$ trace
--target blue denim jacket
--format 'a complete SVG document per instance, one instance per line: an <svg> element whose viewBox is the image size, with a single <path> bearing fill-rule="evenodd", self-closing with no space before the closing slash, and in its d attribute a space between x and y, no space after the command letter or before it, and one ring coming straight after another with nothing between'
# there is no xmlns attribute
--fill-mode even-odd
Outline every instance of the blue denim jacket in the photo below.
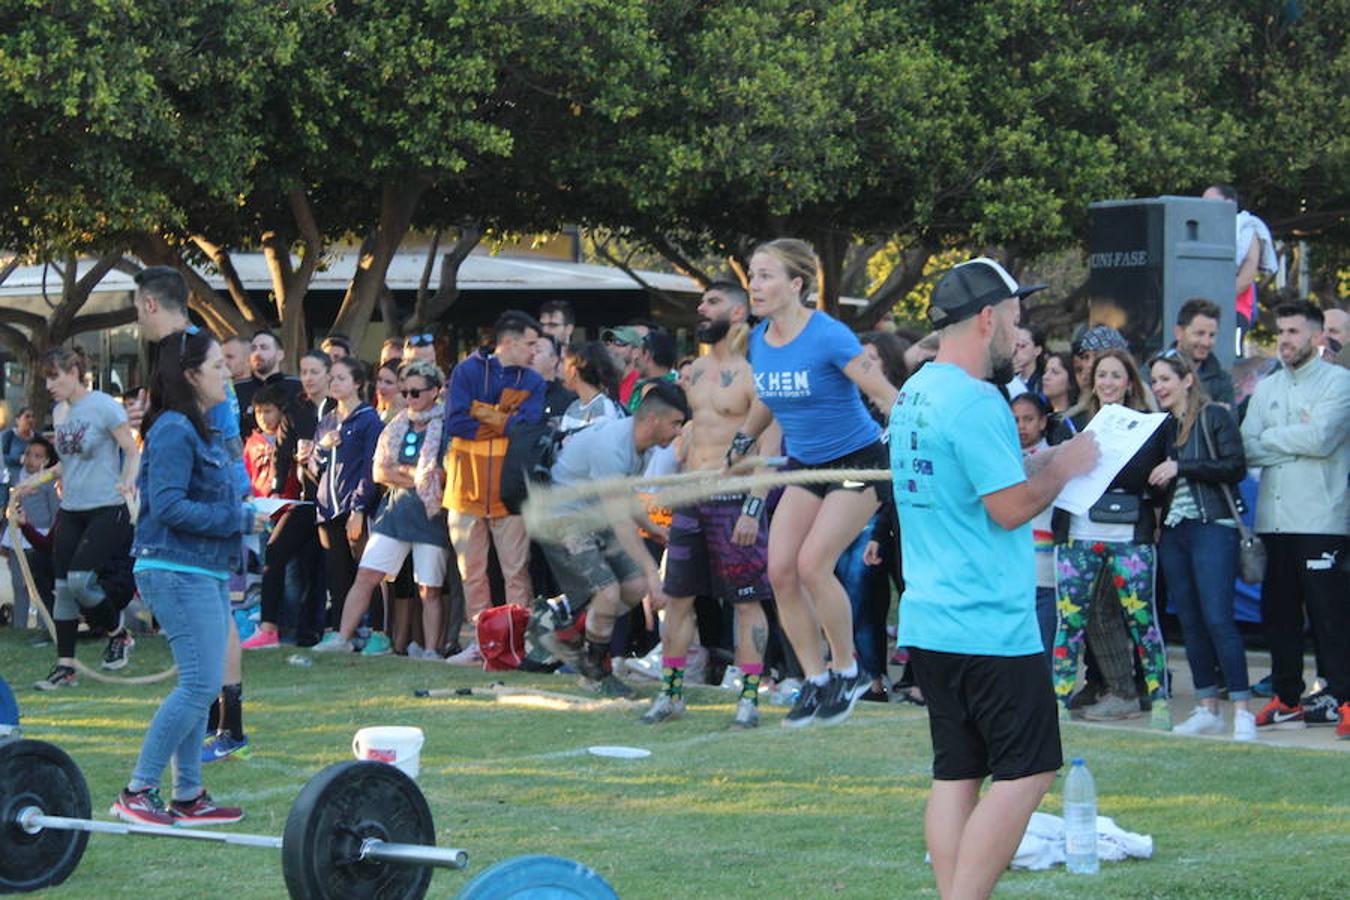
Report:
<svg viewBox="0 0 1350 900"><path fill-rule="evenodd" d="M197 566L215 571L234 572L240 565L241 535L252 531L254 519L253 509L238 498L233 463L218 432L213 431L211 442L204 441L184 415L167 410L158 417L146 435L138 480L140 503L132 554L136 559L152 559Z"/></svg>

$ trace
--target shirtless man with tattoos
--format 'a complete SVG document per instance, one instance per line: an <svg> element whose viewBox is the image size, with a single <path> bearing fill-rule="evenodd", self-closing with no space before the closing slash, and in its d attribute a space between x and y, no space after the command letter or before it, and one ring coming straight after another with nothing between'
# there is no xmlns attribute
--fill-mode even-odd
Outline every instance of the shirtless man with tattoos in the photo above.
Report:
<svg viewBox="0 0 1350 900"><path fill-rule="evenodd" d="M651 725L684 715L683 683L685 657L695 635L694 597L714 596L735 606L735 662L744 675L733 725L748 729L758 726L758 692L769 628L761 601L771 596L767 573L767 526L764 504L767 487L745 494L717 495L674 512L669 532L664 580L666 614L663 637L663 689L640 720ZM739 284L717 281L705 291L699 304L697 338L712 349L693 363L686 384L691 416L679 444L683 470L723 470L731 441L755 399L752 371L744 352L748 335L748 294ZM776 450L778 438L776 425L758 441L761 453Z"/></svg>

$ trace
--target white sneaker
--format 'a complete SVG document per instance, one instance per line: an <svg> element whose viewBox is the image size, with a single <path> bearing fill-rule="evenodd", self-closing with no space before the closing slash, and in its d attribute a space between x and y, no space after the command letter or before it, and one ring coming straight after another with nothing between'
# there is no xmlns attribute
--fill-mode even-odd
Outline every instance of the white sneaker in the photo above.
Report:
<svg viewBox="0 0 1350 900"><path fill-rule="evenodd" d="M659 643L643 657L622 660L624 671L649 679L659 681L663 678L662 665L663 644Z"/></svg>
<svg viewBox="0 0 1350 900"><path fill-rule="evenodd" d="M770 702L776 706L785 706L792 707L802 687L802 682L795 678L788 678L780 682L770 696Z"/></svg>
<svg viewBox="0 0 1350 900"><path fill-rule="evenodd" d="M724 671L724 675L719 686L721 690L730 691L739 691L741 687L741 680L743 676L742 670L737 665L728 665Z"/></svg>
<svg viewBox="0 0 1350 900"><path fill-rule="evenodd" d="M321 641L310 649L315 653L342 652L353 652L353 646L351 641L344 638L337 631L331 631L326 633Z"/></svg>
<svg viewBox="0 0 1350 900"><path fill-rule="evenodd" d="M1248 742L1256 740L1257 732L1254 714L1244 709L1235 709L1234 714L1233 741Z"/></svg>
<svg viewBox="0 0 1350 900"><path fill-rule="evenodd" d="M451 665L460 666L477 666L481 665L483 658L478 644L475 641L462 651L447 658L445 662Z"/></svg>
<svg viewBox="0 0 1350 900"><path fill-rule="evenodd" d="M1224 730L1224 723L1222 715L1211 711L1203 705L1197 705L1193 710L1187 720L1172 729L1174 733L1190 735L1213 734L1221 734Z"/></svg>

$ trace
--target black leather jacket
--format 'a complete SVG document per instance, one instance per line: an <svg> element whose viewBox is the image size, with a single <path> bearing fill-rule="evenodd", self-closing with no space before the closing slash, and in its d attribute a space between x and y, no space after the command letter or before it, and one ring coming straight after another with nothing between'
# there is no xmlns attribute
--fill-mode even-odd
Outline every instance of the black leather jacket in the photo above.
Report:
<svg viewBox="0 0 1350 900"><path fill-rule="evenodd" d="M1230 490L1240 510L1244 509L1240 493L1235 486L1245 478L1247 469L1243 445L1237 423L1232 414L1223 406L1210 403L1204 407L1184 446L1175 446L1180 422L1171 415L1160 430L1164 435L1169 457L1178 461L1178 478L1186 478L1203 523L1233 517L1219 485L1226 484L1233 486ZM1175 478L1169 486L1163 508L1164 521L1170 509L1177 482ZM1209 454L1202 431L1207 426L1214 445L1214 456Z"/></svg>

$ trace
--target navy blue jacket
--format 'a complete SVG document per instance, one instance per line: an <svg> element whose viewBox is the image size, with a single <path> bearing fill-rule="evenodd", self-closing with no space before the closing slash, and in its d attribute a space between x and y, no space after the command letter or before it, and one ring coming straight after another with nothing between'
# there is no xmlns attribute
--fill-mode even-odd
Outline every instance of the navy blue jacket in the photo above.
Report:
<svg viewBox="0 0 1350 900"><path fill-rule="evenodd" d="M218 431L213 430L210 442L203 440L186 416L172 411L163 411L146 434L138 479L140 503L132 554L137 560L152 559L195 566L219 572L234 572L240 565L241 535L253 531L254 517L253 509L238 498L234 464Z"/></svg>
<svg viewBox="0 0 1350 900"><path fill-rule="evenodd" d="M367 515L373 514L380 500L380 491L372 476L372 468L378 440L384 426L378 414L370 405L362 403L341 423L336 422L338 414L336 408L320 422L315 434L317 439L336 426L341 439L334 448L315 450L320 454L321 476L318 489L318 505L320 520L325 521L351 511L359 511Z"/></svg>

